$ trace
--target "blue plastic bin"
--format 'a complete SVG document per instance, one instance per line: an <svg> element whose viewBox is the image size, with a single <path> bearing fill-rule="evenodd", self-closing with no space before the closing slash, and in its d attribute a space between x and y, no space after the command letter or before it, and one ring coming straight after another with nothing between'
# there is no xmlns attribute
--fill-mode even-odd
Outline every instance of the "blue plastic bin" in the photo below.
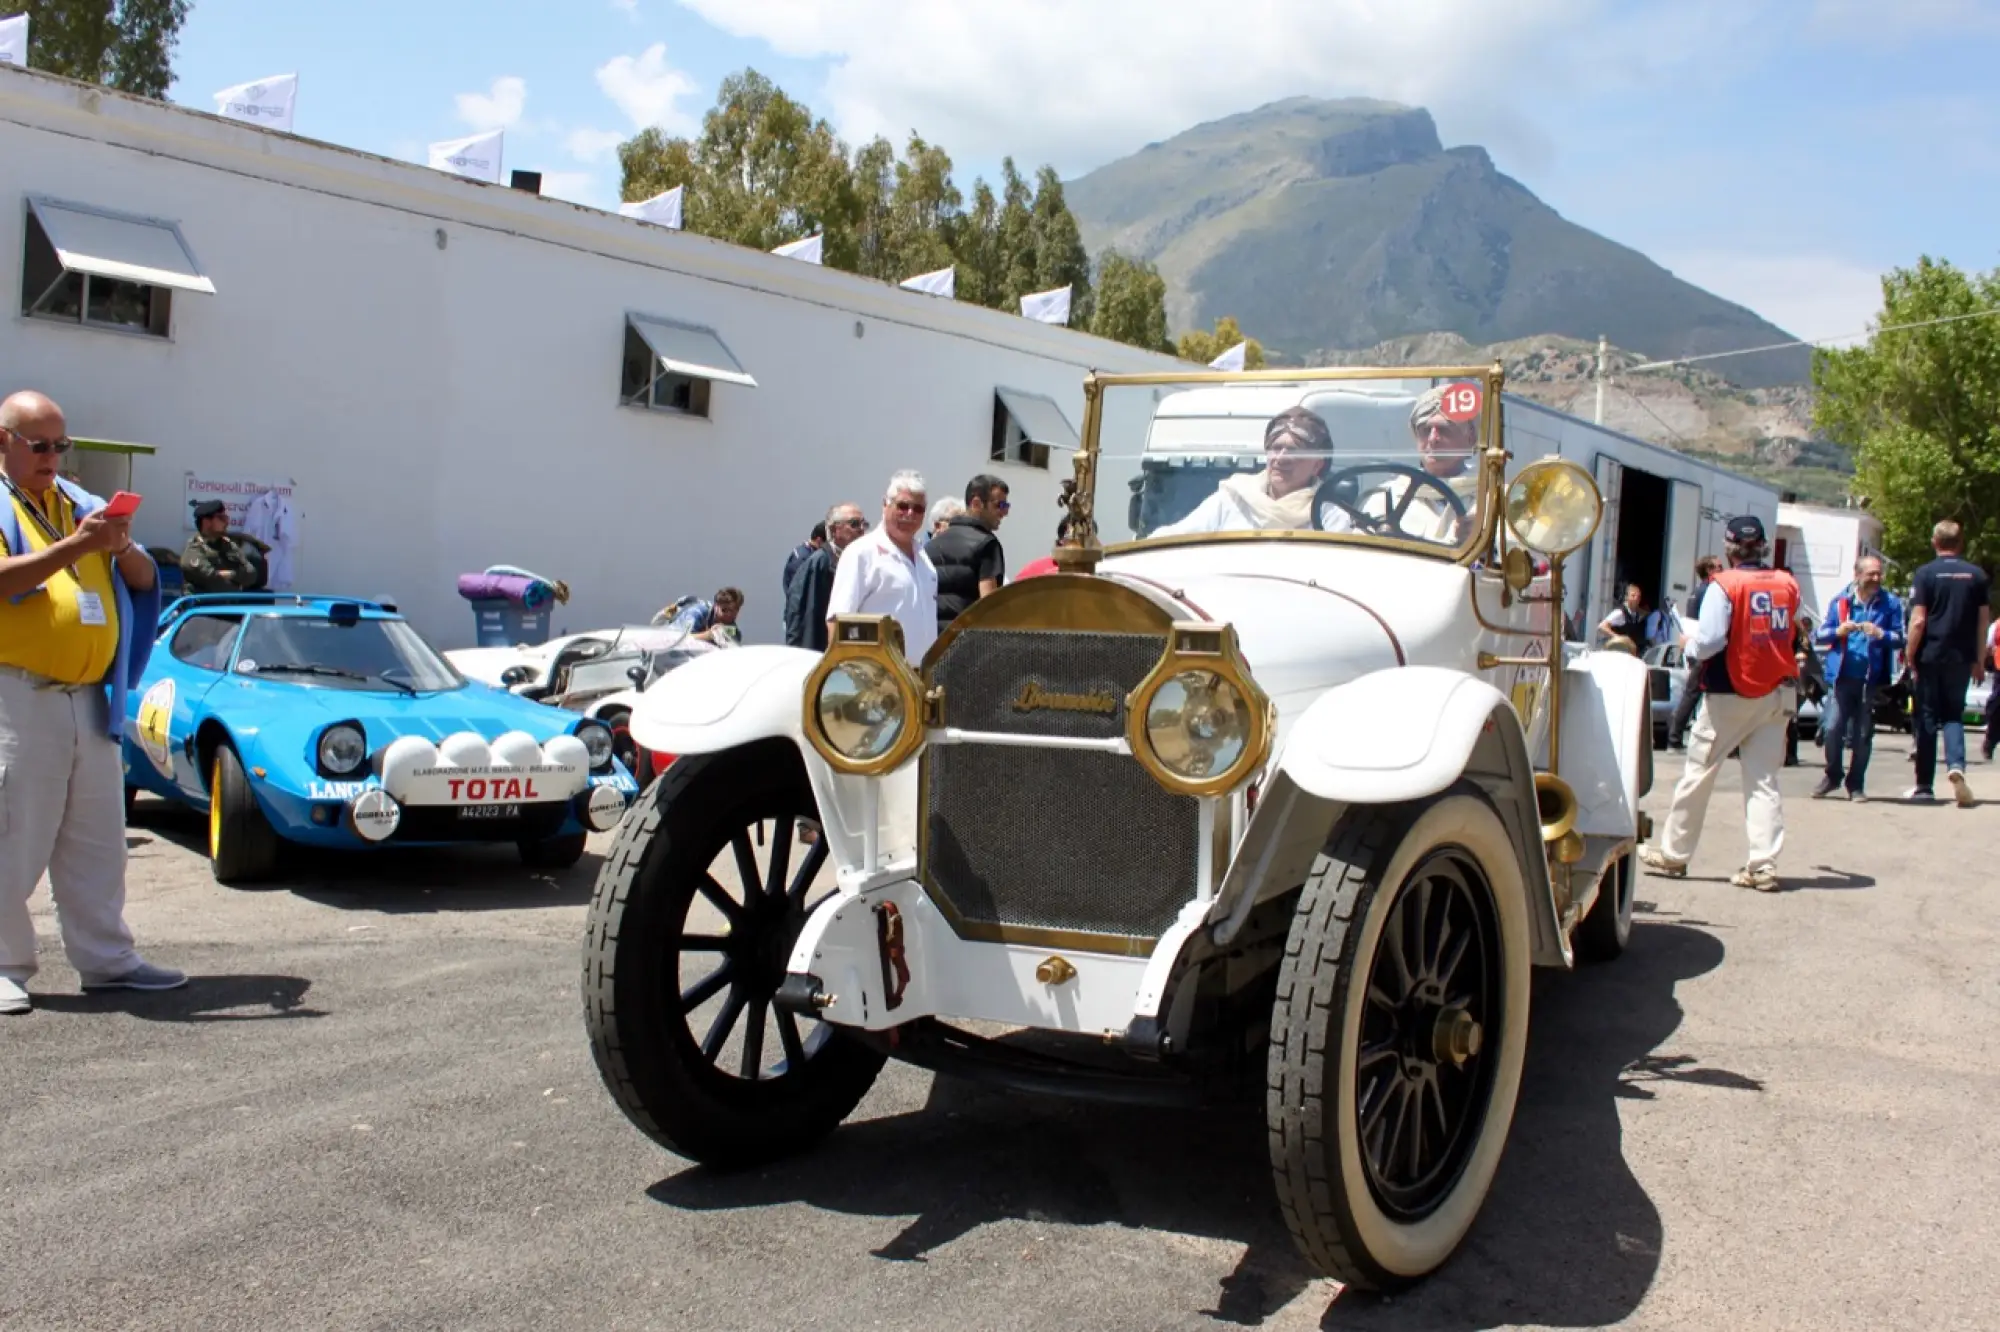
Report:
<svg viewBox="0 0 2000 1332"><path fill-rule="evenodd" d="M475 645L483 648L522 645L539 645L546 642L549 634L549 613L547 609L527 610L508 600L482 600L470 602L475 618Z"/></svg>

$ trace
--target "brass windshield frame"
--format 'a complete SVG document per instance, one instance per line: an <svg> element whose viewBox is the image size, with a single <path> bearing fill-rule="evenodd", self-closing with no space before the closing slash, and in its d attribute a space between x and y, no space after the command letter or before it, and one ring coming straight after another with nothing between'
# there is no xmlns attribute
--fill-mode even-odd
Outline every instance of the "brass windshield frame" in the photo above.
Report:
<svg viewBox="0 0 2000 1332"><path fill-rule="evenodd" d="M1506 458L1501 401L1506 374L1498 360L1485 366L1336 367L1242 371L1193 370L1185 373L1089 373L1084 382L1085 406L1081 446L1072 461L1073 476L1063 482L1060 502L1068 514L1073 545L1057 547L1051 554L1063 572L1092 573L1104 557L1128 552L1237 541L1297 541L1364 546L1371 549L1392 550L1468 566L1493 550L1503 496ZM1122 541L1107 547L1101 543L1094 515L1104 391L1109 388L1241 384L1379 381L1388 380L1465 380L1478 382L1482 391L1478 438L1478 524L1466 540L1455 548L1412 539L1365 534L1286 530L1197 533Z"/></svg>

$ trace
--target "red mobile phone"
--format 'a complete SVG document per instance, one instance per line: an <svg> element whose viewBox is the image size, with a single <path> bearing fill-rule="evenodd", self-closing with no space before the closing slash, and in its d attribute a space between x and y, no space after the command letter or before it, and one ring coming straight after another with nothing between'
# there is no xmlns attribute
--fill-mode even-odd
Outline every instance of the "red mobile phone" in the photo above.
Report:
<svg viewBox="0 0 2000 1332"><path fill-rule="evenodd" d="M143 500L139 495L120 490L111 498L104 511L108 517L119 518L132 516L139 508Z"/></svg>

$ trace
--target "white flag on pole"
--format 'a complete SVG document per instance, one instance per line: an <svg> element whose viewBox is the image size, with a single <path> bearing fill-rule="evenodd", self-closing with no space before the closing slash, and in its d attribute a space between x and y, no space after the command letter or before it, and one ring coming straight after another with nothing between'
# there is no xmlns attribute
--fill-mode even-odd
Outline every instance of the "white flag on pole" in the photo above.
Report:
<svg viewBox="0 0 2000 1332"><path fill-rule="evenodd" d="M12 63L26 68L28 62L28 29L29 19L26 13L0 19L0 63Z"/></svg>
<svg viewBox="0 0 2000 1332"><path fill-rule="evenodd" d="M1067 325L1071 310L1071 287L1067 285L1058 289L1025 295L1020 300L1021 313L1026 318L1050 324Z"/></svg>
<svg viewBox="0 0 2000 1332"><path fill-rule="evenodd" d="M214 94L218 114L223 117L261 125L288 133L292 131L298 77L294 72L228 88Z"/></svg>
<svg viewBox="0 0 2000 1332"><path fill-rule="evenodd" d="M431 168L470 178L497 184L501 179L504 130L494 130L460 139L431 144L428 149L428 160Z"/></svg>
<svg viewBox="0 0 2000 1332"><path fill-rule="evenodd" d="M647 200L621 203L618 210L621 215L673 229L681 229L683 225L683 186L676 186Z"/></svg>
<svg viewBox="0 0 2000 1332"><path fill-rule="evenodd" d="M1246 367L1246 358L1247 340L1231 347L1209 363L1209 368L1224 371L1243 371Z"/></svg>
<svg viewBox="0 0 2000 1332"><path fill-rule="evenodd" d="M772 253L779 256L795 258L813 264L822 264L823 233L816 234L775 248Z"/></svg>
<svg viewBox="0 0 2000 1332"><path fill-rule="evenodd" d="M949 266L943 269L915 276L901 283L902 288L948 298L955 297L955 266Z"/></svg>

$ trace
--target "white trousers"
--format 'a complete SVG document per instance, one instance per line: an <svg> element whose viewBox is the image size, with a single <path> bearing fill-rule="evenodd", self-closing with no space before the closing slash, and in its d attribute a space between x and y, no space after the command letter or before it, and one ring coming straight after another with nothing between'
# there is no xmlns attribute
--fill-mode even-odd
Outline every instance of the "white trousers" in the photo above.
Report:
<svg viewBox="0 0 2000 1332"><path fill-rule="evenodd" d="M1749 856L1745 867L1752 870L1774 869L1784 841L1782 798L1778 780L1783 761L1787 724L1795 709L1796 688L1787 685L1762 698L1748 699L1733 694L1705 693L1696 719L1690 730L1684 772L1675 789L1659 850L1671 862L1689 862L1699 841L1708 804L1720 766L1733 750L1741 753Z"/></svg>
<svg viewBox="0 0 2000 1332"><path fill-rule="evenodd" d="M0 975L20 981L37 971L37 940L28 902L44 871L48 874L66 955L77 972L101 976L121 975L141 962L124 919L126 854L121 745L105 732L105 692L94 688L72 693L40 689L16 676L0 672Z"/></svg>

